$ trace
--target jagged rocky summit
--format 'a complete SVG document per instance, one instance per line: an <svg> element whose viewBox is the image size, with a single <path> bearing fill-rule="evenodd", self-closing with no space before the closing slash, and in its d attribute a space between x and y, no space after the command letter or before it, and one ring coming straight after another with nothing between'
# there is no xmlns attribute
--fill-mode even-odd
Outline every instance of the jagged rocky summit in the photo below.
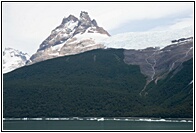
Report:
<svg viewBox="0 0 196 133"><path fill-rule="evenodd" d="M67 55L71 55L91 50L101 48L105 48L104 44L99 43L99 40L104 40L102 39L107 38L111 35L108 32L101 27L99 27L95 19L91 20L87 12L82 11L79 18L76 17L72 15L70 15L66 18L64 18L61 24L53 30L52 31L50 35L40 44L39 48L35 54L33 54L27 64L30 64L57 57Z"/></svg>
<svg viewBox="0 0 196 133"><path fill-rule="evenodd" d="M3 73L6 73L11 71L17 68L24 66L26 63L26 61L31 57L26 53L24 53L18 50L11 48L5 48L5 50L3 52Z"/></svg>

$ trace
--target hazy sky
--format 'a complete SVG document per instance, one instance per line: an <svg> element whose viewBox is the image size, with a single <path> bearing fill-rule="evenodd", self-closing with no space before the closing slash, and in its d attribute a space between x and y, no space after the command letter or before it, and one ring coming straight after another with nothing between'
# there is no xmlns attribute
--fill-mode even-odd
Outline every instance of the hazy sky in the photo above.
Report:
<svg viewBox="0 0 196 133"><path fill-rule="evenodd" d="M3 49L6 47L10 47L26 52L31 55L31 54L35 53L39 46L50 34L53 29L60 25L64 17L67 17L71 14L79 18L80 11L87 11L91 19L95 19L97 21L98 25L102 27L106 30L112 35L125 32L136 32L154 30L163 30L171 28L178 28L193 25L193 16L194 2L121 2L123 3L115 2L80 2L37 2L2 2L2 23Z"/></svg>

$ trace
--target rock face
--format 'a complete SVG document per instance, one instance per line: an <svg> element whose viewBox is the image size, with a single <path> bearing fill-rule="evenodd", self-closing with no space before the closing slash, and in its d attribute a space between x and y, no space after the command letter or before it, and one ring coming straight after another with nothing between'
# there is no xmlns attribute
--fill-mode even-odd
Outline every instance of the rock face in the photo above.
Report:
<svg viewBox="0 0 196 133"><path fill-rule="evenodd" d="M11 71L17 68L24 66L26 62L29 58L29 55L26 53L24 53L18 50L16 50L12 48L5 48L5 50L3 52L3 73L6 73Z"/></svg>
<svg viewBox="0 0 196 133"><path fill-rule="evenodd" d="M97 23L94 19L92 21L87 12L82 11L80 14L80 18L76 18L75 16L71 15L70 15L66 18L63 19L61 24L53 30L52 31L50 35L40 44L39 48L35 54L31 56L31 57L27 64L29 64L42 61L48 59L66 55L70 55L79 53L94 49L100 48L104 48L104 45L100 44L99 41L110 36L110 34L105 30L101 27L99 27Z"/></svg>
<svg viewBox="0 0 196 133"><path fill-rule="evenodd" d="M147 76L147 80L146 85L140 94L143 94L141 93L145 92L145 87L152 81L154 81L156 84L158 80L165 77L168 73L174 70L177 71L181 69L182 67L182 63L192 58L193 58L193 40L191 39L185 41L170 45L162 49L156 48L149 48L142 50L126 50L124 51L125 59L124 58L125 63L133 65L139 65L140 67L141 73Z"/></svg>

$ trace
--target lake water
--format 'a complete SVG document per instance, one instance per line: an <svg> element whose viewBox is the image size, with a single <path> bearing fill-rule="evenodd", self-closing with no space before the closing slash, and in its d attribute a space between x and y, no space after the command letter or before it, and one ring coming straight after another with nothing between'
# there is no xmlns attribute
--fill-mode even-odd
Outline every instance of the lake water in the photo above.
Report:
<svg viewBox="0 0 196 133"><path fill-rule="evenodd" d="M30 119L16 120L18 119L12 120L4 119L3 122L3 130L193 130L193 122L189 120L178 120L152 119L118 119L114 118L110 119L98 118L79 119L81 118L73 119L52 119L48 118L48 119L41 120L43 119Z"/></svg>

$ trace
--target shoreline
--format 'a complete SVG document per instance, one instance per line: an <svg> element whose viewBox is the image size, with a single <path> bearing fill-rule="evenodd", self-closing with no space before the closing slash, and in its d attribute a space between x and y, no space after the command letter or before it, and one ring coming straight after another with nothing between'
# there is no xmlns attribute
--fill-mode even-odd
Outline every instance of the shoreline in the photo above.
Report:
<svg viewBox="0 0 196 133"><path fill-rule="evenodd" d="M76 120L77 122L77 120L82 121L139 121L156 122L193 122L193 118L163 118L147 117L66 117L62 118L3 118L3 121L72 121Z"/></svg>

